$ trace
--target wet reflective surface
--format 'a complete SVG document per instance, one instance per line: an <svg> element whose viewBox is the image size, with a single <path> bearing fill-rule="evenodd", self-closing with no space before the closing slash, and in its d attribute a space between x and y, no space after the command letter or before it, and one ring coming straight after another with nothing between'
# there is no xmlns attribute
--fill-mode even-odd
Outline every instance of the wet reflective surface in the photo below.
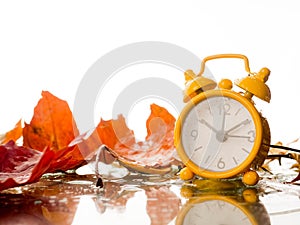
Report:
<svg viewBox="0 0 300 225"><path fill-rule="evenodd" d="M230 224L273 224L299 224L300 218L300 186L296 185L284 184L281 179L290 179L285 175L265 175L256 187L249 188L243 185L239 179L226 181L197 180L184 183L176 177L145 176L138 174L131 173L121 179L111 180L104 180L104 187L100 188L96 186L97 179L95 175L84 175L56 173L44 175L39 182L21 187L6 190L0 193L0 224L56 224L60 225L77 224L102 224L106 225L117 224L142 224L161 225L182 224L186 225L209 224L225 225Z"/></svg>

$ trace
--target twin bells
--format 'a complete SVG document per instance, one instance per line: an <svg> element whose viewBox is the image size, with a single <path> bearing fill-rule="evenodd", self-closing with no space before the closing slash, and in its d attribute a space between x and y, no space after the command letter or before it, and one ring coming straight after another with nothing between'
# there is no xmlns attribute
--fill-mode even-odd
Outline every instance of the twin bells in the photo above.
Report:
<svg viewBox="0 0 300 225"><path fill-rule="evenodd" d="M269 103L271 98L271 93L269 87L264 83L267 81L271 71L267 68L263 68L257 73L250 72L248 60L246 56L238 54L221 54L207 57L203 60L201 66L201 70L197 76L192 70L188 70L184 73L186 82L185 84L184 97L184 102L188 102L192 98L199 94L199 93L213 89L217 86L216 82L206 77L202 76L205 68L205 62L212 59L221 58L239 58L244 59L245 65L245 70L249 75L246 77L235 81L235 85L245 90L244 96L251 99L253 95ZM219 88L230 89L232 88L232 82L228 79L223 79L218 83Z"/></svg>

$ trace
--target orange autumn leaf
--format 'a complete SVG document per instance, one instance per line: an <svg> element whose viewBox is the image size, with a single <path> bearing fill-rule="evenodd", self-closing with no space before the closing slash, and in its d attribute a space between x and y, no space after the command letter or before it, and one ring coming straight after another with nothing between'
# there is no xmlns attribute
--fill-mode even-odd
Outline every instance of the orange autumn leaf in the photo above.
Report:
<svg viewBox="0 0 300 225"><path fill-rule="evenodd" d="M126 124L125 118L121 115L119 115L117 120L110 120L106 121L101 119L101 120L96 129L98 133L100 139L102 143L106 145L110 148L114 149L116 145L121 145L125 147L130 146L135 143L135 139L133 131L128 128Z"/></svg>
<svg viewBox="0 0 300 225"><path fill-rule="evenodd" d="M5 134L1 140L0 139L0 144L4 144L12 140L12 141L16 142L22 135L23 128L22 127L22 120L20 119L16 124L14 128L6 133Z"/></svg>
<svg viewBox="0 0 300 225"><path fill-rule="evenodd" d="M63 149L68 146L71 141L78 135L78 131L73 119L72 113L69 107L67 102L60 99L53 95L47 91L43 91L42 96L34 110L34 114L30 124L25 124L23 131L24 145L41 151L46 147L50 146L49 147L54 150L58 150Z"/></svg>
<svg viewBox="0 0 300 225"><path fill-rule="evenodd" d="M41 151L47 147L49 147L56 153L55 158L52 162L47 172L53 172L57 170L65 170L72 169L82 164L84 158L78 146L74 145L70 145L75 138L79 133L74 121L72 113L67 102L58 98L49 92L43 90L42 96L34 110L34 115L29 125L25 123L25 127L23 129L23 145Z"/></svg>
<svg viewBox="0 0 300 225"><path fill-rule="evenodd" d="M151 113L146 123L147 131L147 135L146 140L153 142L160 143L162 149L168 150L169 149L174 147L173 138L174 132L173 134L176 119L164 108L154 104L152 104L151 107Z"/></svg>
<svg viewBox="0 0 300 225"><path fill-rule="evenodd" d="M144 141L136 141L133 131L127 127L124 117L120 115L117 120L111 120L107 121L101 120L97 127L98 134L102 143L108 146L115 157L116 157L124 164L132 168L142 172L157 173L162 173L165 171L157 170L153 170L153 169L169 167L175 161L174 156L175 148L173 138L173 132L175 123L175 119L166 109L155 104L151 104L151 113L146 122L147 135Z"/></svg>

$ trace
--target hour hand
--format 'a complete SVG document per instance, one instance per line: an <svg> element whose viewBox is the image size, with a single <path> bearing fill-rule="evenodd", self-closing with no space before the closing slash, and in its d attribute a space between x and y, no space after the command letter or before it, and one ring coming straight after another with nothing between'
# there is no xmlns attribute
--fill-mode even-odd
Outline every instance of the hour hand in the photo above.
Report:
<svg viewBox="0 0 300 225"><path fill-rule="evenodd" d="M199 122L203 124L209 128L216 133L219 131L212 126L205 120L204 119L200 119Z"/></svg>

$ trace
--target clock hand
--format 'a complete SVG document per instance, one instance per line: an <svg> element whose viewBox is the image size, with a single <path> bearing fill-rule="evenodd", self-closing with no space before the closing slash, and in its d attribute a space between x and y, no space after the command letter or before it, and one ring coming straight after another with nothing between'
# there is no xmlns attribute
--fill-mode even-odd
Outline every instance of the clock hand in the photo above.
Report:
<svg viewBox="0 0 300 225"><path fill-rule="evenodd" d="M248 138L248 139L252 137L248 136L238 135L230 135L226 134L226 137L230 137L241 138Z"/></svg>
<svg viewBox="0 0 300 225"><path fill-rule="evenodd" d="M199 120L199 122L205 125L209 128L216 133L219 131L212 126L206 121L204 119L200 119L202 120Z"/></svg>
<svg viewBox="0 0 300 225"><path fill-rule="evenodd" d="M234 130L238 128L243 125L245 125L251 122L249 119L247 119L243 121L234 126L226 131L225 130L225 135L229 136L228 135L228 133L229 133Z"/></svg>
<svg viewBox="0 0 300 225"><path fill-rule="evenodd" d="M222 124L221 130L219 131L224 132L225 124L225 119L226 113L224 109L223 111Z"/></svg>

